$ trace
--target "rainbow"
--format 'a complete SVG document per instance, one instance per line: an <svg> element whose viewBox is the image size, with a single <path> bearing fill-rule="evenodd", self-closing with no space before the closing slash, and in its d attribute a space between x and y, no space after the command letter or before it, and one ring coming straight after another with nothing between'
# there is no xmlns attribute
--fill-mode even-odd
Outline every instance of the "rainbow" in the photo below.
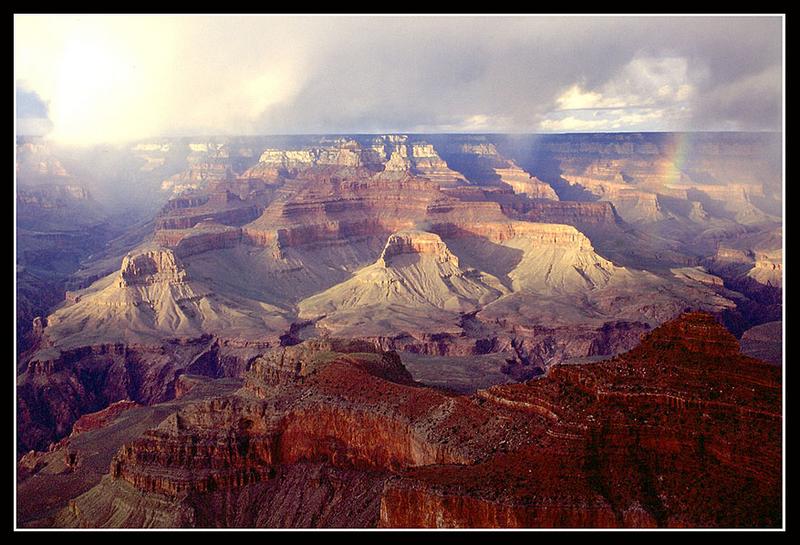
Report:
<svg viewBox="0 0 800 545"><path fill-rule="evenodd" d="M694 147L694 134L683 132L681 133L673 133L673 138L671 142L667 143L668 150L661 170L659 173L659 177L664 185L669 185L678 184L685 175L684 169L687 165Z"/></svg>

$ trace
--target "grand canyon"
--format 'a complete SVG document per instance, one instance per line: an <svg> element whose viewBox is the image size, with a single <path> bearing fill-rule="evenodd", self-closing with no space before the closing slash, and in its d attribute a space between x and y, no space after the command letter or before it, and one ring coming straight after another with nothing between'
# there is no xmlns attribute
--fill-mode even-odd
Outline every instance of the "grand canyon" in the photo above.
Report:
<svg viewBox="0 0 800 545"><path fill-rule="evenodd" d="M782 448L782 271L781 172L765 158L778 135L758 133L609 133L560 135L358 135L342 136L166 138L132 144L107 157L107 177L136 174L133 201L153 213L125 216L98 203L79 170L92 162L36 139L19 139L17 151L17 517L23 527L770 527L781 526Z"/></svg>
<svg viewBox="0 0 800 545"><path fill-rule="evenodd" d="M786 216L785 15L375 14L16 14L14 15L15 141L14 203L15 267L13 529L23 534L139 530L176 532L361 530L380 537L395 532L638 530L651 533L687 530L787 530L785 232Z"/></svg>

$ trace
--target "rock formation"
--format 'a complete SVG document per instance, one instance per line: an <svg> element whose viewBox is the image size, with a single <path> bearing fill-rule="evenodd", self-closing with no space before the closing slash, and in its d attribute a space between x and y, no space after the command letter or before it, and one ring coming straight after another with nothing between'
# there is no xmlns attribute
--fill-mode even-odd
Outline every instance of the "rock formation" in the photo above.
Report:
<svg viewBox="0 0 800 545"><path fill-rule="evenodd" d="M494 386L471 396L455 396L413 383L396 355L352 344L287 347L254 362L244 388L236 394L186 404L154 428L120 447L110 464L109 473L93 489L73 499L52 521L57 526L261 526L509 527L780 527L781 449L780 377L778 369L739 354L737 341L709 315L691 312L651 332L635 350L603 362L555 366L546 376L523 384ZM352 516L334 518L329 503Z"/></svg>
<svg viewBox="0 0 800 545"><path fill-rule="evenodd" d="M370 314L370 308L381 308L386 322L393 320L390 314L398 313L400 307L406 307L409 314L417 313L421 316L431 308L455 312L475 310L476 305L493 300L506 291L498 280L474 270L460 269L458 258L452 254L440 237L435 234L421 231L406 230L394 233L389 237L381 255L375 264L360 270L353 278L300 303L300 318L307 318L342 310L349 311L358 310L360 319Z"/></svg>
<svg viewBox="0 0 800 545"><path fill-rule="evenodd" d="M18 161L18 169L52 180L19 185L18 315L25 317L24 350L18 358L17 396L20 514L26 525L103 526L774 526L780 524L780 485L780 326L753 327L782 318L782 232L775 221L773 173L758 174L757 136L698 135L698 153L676 164L672 137L655 135L544 135L536 138L462 135L358 135L156 140L125 148L137 177L176 178L153 212L119 237L95 211L90 193L53 161ZM758 355L774 364L765 365L741 354Z"/></svg>

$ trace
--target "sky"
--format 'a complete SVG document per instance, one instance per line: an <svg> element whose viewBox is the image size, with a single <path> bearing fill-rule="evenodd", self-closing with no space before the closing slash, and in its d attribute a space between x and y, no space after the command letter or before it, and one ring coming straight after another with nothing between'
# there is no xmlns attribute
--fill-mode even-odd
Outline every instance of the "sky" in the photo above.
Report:
<svg viewBox="0 0 800 545"><path fill-rule="evenodd" d="M36 134L65 144L82 145L122 142L160 136L409 132L613 132L617 131L782 130L783 22L781 16L662 16L612 17L586 16L236 16L76 15L15 15L15 66L17 134Z"/></svg>

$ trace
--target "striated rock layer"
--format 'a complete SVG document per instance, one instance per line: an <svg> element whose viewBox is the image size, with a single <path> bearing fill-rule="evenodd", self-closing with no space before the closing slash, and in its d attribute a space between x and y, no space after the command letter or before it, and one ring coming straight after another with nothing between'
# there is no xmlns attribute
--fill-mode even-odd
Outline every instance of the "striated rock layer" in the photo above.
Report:
<svg viewBox="0 0 800 545"><path fill-rule="evenodd" d="M187 405L118 451L102 483L74 499L53 521L57 526L361 526L404 527L776 527L781 525L781 390L779 369L739 354L737 341L708 314L689 313L651 332L635 350L603 362L554 366L545 377L522 384L494 386L471 396L458 396L414 384L397 356L354 342L323 342L276 349L255 360L239 393ZM335 516L333 507L350 517Z"/></svg>

